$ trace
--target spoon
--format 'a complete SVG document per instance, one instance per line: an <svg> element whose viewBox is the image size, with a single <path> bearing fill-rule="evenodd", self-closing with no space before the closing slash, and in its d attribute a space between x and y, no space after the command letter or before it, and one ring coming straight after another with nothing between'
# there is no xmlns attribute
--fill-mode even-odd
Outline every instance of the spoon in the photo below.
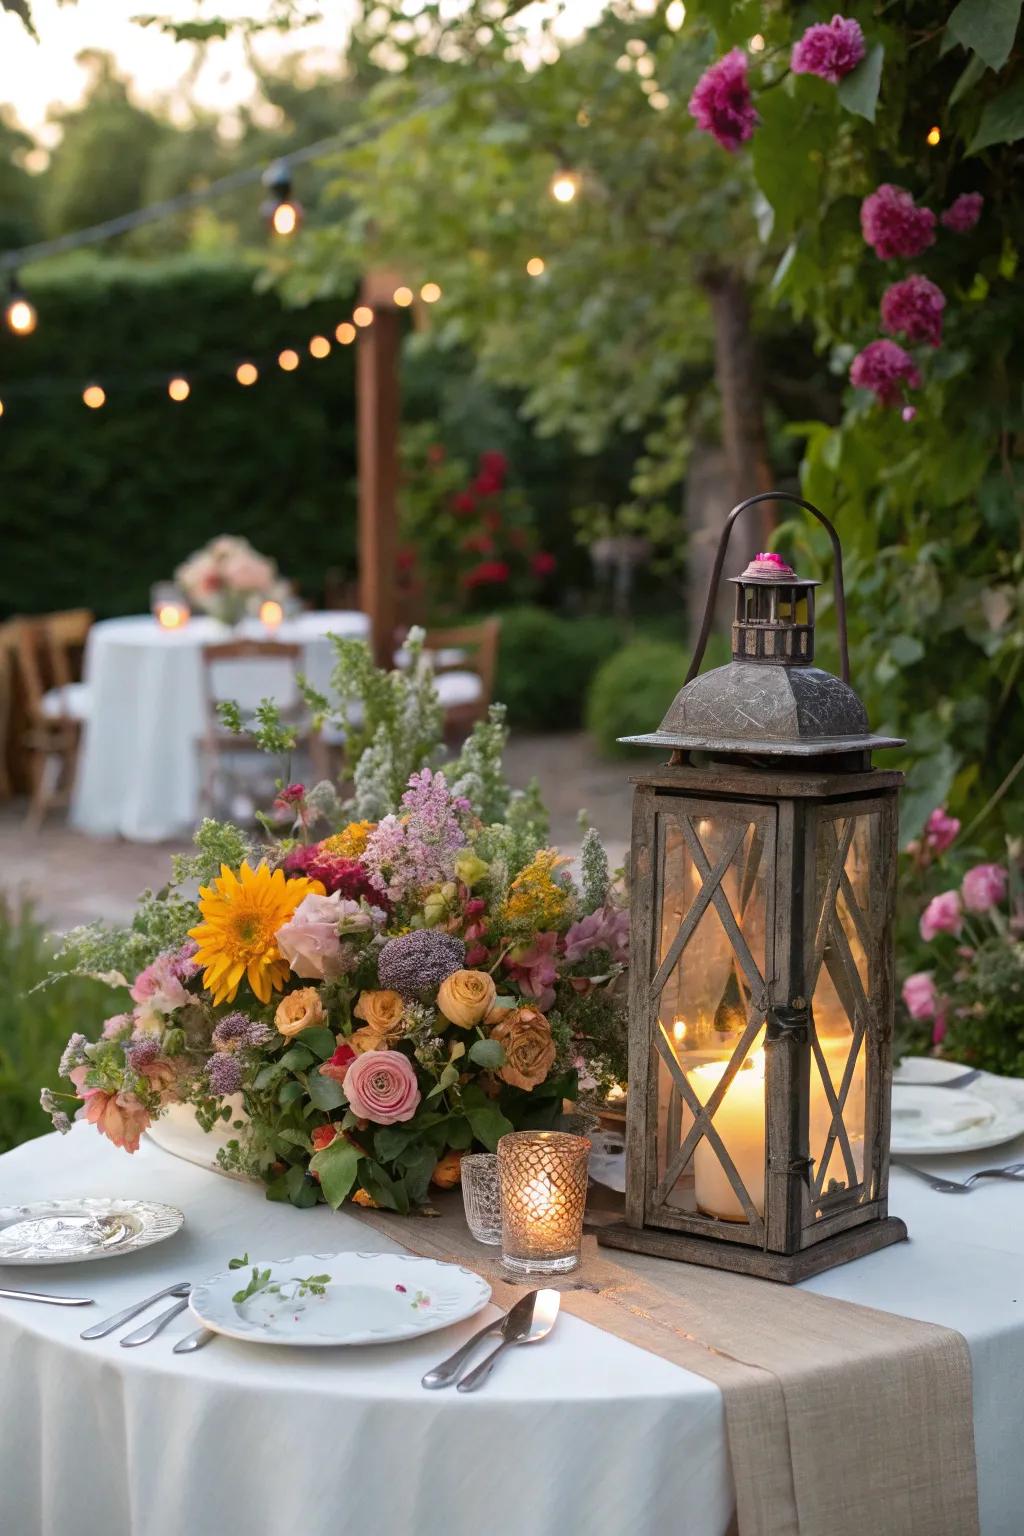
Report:
<svg viewBox="0 0 1024 1536"><path fill-rule="evenodd" d="M498 1357L506 1350L516 1345L537 1342L549 1334L557 1318L560 1304L560 1293L553 1289L543 1289L535 1293L534 1304L530 1312L513 1320L519 1308L513 1308L503 1327L501 1342L482 1362L457 1383L458 1392L470 1392L478 1389L489 1376Z"/></svg>

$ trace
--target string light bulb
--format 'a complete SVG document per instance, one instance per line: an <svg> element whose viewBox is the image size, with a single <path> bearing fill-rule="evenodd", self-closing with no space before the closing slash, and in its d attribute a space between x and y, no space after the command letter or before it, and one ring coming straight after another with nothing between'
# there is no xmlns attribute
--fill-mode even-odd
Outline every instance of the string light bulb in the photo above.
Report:
<svg viewBox="0 0 1024 1536"><path fill-rule="evenodd" d="M246 361L239 364L235 372L236 382L245 387L250 386L256 382L259 376L258 368L253 363Z"/></svg>
<svg viewBox="0 0 1024 1536"><path fill-rule="evenodd" d="M372 324L374 316L371 308L365 305L361 305L356 307L353 313L353 319L354 323L357 327L364 328Z"/></svg>
<svg viewBox="0 0 1024 1536"><path fill-rule="evenodd" d="M580 186L580 177L575 171L561 170L552 177L549 190L554 200L564 205L571 203L577 196Z"/></svg>
<svg viewBox="0 0 1024 1536"><path fill-rule="evenodd" d="M439 284L435 282L425 282L420 289L420 297L423 302L429 304L437 302L442 297L442 290Z"/></svg>
<svg viewBox="0 0 1024 1536"><path fill-rule="evenodd" d="M308 349L312 357L319 359L325 358L330 354L331 348L331 344L327 337L320 335L316 335L311 338L308 345Z"/></svg>
<svg viewBox="0 0 1024 1536"><path fill-rule="evenodd" d="M764 36L758 33L753 35L749 41L749 50L753 53L759 53L764 51L766 45Z"/></svg>
<svg viewBox="0 0 1024 1536"><path fill-rule="evenodd" d="M303 214L302 207L292 194L292 180L290 168L287 162L282 160L274 163L265 171L262 180L269 194L261 206L261 214L268 220L271 230L275 235L286 238L294 234L300 225Z"/></svg>
<svg viewBox="0 0 1024 1536"><path fill-rule="evenodd" d="M106 401L106 394L103 388L95 383L86 387L83 391L82 400L87 407L94 410L102 408Z"/></svg>
<svg viewBox="0 0 1024 1536"><path fill-rule="evenodd" d="M22 289L16 277L12 277L9 288L8 302L5 308L5 319L10 332L20 336L26 336L35 331L38 320L37 310Z"/></svg>
<svg viewBox="0 0 1024 1536"><path fill-rule="evenodd" d="M284 371L289 372L294 371L300 366L300 359L298 354L294 349L286 348L280 352L277 360L280 368Z"/></svg>
<svg viewBox="0 0 1024 1536"><path fill-rule="evenodd" d="M412 304L414 297L412 290L408 287L403 285L397 288L393 294L393 300L397 307L407 307Z"/></svg>
<svg viewBox="0 0 1024 1536"><path fill-rule="evenodd" d="M4 413L4 405L2 400L0 400L0 417L2 417Z"/></svg>
<svg viewBox="0 0 1024 1536"><path fill-rule="evenodd" d="M936 125L931 127L926 136L926 141L929 146L934 147L940 143L942 137L940 127Z"/></svg>
<svg viewBox="0 0 1024 1536"><path fill-rule="evenodd" d="M686 19L686 7L682 0L671 0L665 11L665 19L667 27L672 31L680 30Z"/></svg>
<svg viewBox="0 0 1024 1536"><path fill-rule="evenodd" d="M171 379L168 384L168 395L173 402L181 403L188 399L192 389L186 379L180 376Z"/></svg>
<svg viewBox="0 0 1024 1536"><path fill-rule="evenodd" d="M529 259L526 264L526 271L529 276L534 277L539 277L545 272L545 263L543 258L536 256Z"/></svg>
<svg viewBox="0 0 1024 1536"><path fill-rule="evenodd" d="M354 341L357 333L354 325L346 321L340 323L336 328L335 335L338 342L342 345L349 345Z"/></svg>

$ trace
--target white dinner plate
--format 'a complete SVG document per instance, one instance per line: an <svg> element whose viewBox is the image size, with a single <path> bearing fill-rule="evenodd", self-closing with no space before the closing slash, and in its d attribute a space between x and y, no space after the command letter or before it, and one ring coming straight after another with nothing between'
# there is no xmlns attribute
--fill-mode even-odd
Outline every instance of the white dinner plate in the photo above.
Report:
<svg viewBox="0 0 1024 1536"><path fill-rule="evenodd" d="M964 1153L995 1147L1024 1134L1024 1081L985 1073L963 1088L942 1087L943 1080L959 1077L967 1070L963 1064L932 1058L905 1058L896 1070L893 1078L891 1151L904 1156Z"/></svg>
<svg viewBox="0 0 1024 1536"><path fill-rule="evenodd" d="M254 1261L241 1268L225 1271L192 1288L188 1304L198 1320L209 1329L235 1339L291 1346L333 1346L396 1342L449 1326L478 1312L490 1300L491 1290L486 1281L469 1269L406 1254L343 1252ZM244 1299L236 1299L249 1283L254 1271L270 1270L270 1282L280 1290L262 1289ZM321 1294L300 1293L296 1282L316 1276L329 1276Z"/></svg>
<svg viewBox="0 0 1024 1536"><path fill-rule="evenodd" d="M184 1213L170 1205L144 1200L95 1198L38 1201L25 1205L0 1207L0 1265L40 1265L65 1264L118 1256L134 1252L172 1236L184 1223Z"/></svg>

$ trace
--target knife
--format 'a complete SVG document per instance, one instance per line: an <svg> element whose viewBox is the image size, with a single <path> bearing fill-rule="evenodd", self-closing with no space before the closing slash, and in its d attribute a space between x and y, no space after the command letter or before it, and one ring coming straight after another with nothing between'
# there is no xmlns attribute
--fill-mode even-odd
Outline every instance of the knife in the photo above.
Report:
<svg viewBox="0 0 1024 1536"><path fill-rule="evenodd" d="M37 1302L48 1303L60 1306L76 1306L93 1304L93 1298L80 1298L50 1295L28 1291L9 1288L0 1288L0 1298L22 1299Z"/></svg>
<svg viewBox="0 0 1024 1536"><path fill-rule="evenodd" d="M132 1319L155 1302L169 1296L187 1296L191 1287L189 1282L180 1282L163 1289L132 1306L98 1323L83 1331L80 1336L88 1340L104 1337Z"/></svg>
<svg viewBox="0 0 1024 1536"><path fill-rule="evenodd" d="M561 1295L556 1289L545 1289L530 1294L525 1300L531 1303L529 1314L517 1321L513 1321L514 1307L509 1314L502 1329L502 1340L483 1361L458 1382L457 1389L460 1393L475 1391L485 1382L498 1358L504 1351L516 1345L538 1342L550 1333L558 1316Z"/></svg>
<svg viewBox="0 0 1024 1536"><path fill-rule="evenodd" d="M424 1388L433 1389L447 1387L455 1381L465 1363L481 1341L488 1336L510 1325L517 1328L531 1318L538 1291L529 1293L516 1302L507 1314L498 1316L479 1330L462 1346L443 1362L426 1373L421 1380Z"/></svg>

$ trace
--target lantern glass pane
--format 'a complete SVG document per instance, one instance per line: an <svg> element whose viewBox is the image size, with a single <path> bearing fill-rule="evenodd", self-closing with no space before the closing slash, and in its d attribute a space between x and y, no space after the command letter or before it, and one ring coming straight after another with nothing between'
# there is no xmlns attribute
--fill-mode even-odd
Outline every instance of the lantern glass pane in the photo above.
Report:
<svg viewBox="0 0 1024 1536"><path fill-rule="evenodd" d="M694 1127L696 1111L709 1101L737 1051L737 1070L711 1120L758 1216L764 1212L765 1102L762 1000L767 926L766 913L770 874L762 824L733 815L664 815L660 818L661 892L656 973L665 973L658 1004L658 1064L657 1205L692 1214L703 1213L739 1223L749 1220L745 1204L712 1140L703 1135L680 1166L680 1151ZM693 1101L680 1089L679 1074L685 1075Z"/></svg>
<svg viewBox="0 0 1024 1536"><path fill-rule="evenodd" d="M817 928L815 962L820 965L811 998L815 1040L811 1055L809 1153L813 1160L816 1191L820 1195L848 1190L864 1181L867 1033L871 1017L873 984L869 959L875 916L871 909L870 861L878 820L876 812L820 820L816 857Z"/></svg>

